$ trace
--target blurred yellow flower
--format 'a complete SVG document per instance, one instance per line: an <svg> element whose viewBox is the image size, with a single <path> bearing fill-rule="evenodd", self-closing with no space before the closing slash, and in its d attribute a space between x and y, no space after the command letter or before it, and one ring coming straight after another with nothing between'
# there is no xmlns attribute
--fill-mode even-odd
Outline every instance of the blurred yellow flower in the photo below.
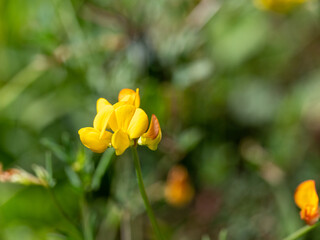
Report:
<svg viewBox="0 0 320 240"><path fill-rule="evenodd" d="M124 89L120 91L118 98L118 102L113 105L103 98L98 99L96 106L97 112L93 122L93 128L89 127L80 129L79 132L81 142L92 151L100 153L105 151L110 146L114 147L116 155L121 155L129 146L134 145L141 136L140 145L146 145L153 150L157 149L157 146L161 139L161 131L159 123L154 114L152 117L149 130L146 132L148 125L148 118L146 113L140 108L139 109L140 103L139 89L134 90L128 89Z"/></svg>
<svg viewBox="0 0 320 240"><path fill-rule="evenodd" d="M165 193L164 191L166 201L170 204L177 207L180 207L184 206L190 202L193 198L194 194L194 190L190 182L188 172L186 168L180 165L177 165L172 168L169 173L168 176L165 188Z"/></svg>
<svg viewBox="0 0 320 240"><path fill-rule="evenodd" d="M255 3L257 7L262 9L269 10L277 12L281 12L283 13L287 12L291 10L295 7L307 1L308 0L255 0Z"/></svg>
<svg viewBox="0 0 320 240"><path fill-rule="evenodd" d="M316 190L315 185L315 181L313 180L308 180L303 182L297 187L297 188L294 195L294 199L297 206L301 209L300 214L301 219L305 221L308 225L312 225L318 221L319 217L319 205L318 207L319 199Z"/></svg>

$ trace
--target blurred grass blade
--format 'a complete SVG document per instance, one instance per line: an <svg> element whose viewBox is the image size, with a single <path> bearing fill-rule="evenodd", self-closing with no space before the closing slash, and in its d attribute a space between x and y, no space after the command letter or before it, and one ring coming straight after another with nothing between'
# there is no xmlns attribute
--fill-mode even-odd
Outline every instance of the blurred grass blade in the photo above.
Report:
<svg viewBox="0 0 320 240"><path fill-rule="evenodd" d="M209 236L207 235L203 235L201 238L201 240L211 240ZM220 239L219 238L219 240L220 240Z"/></svg>
<svg viewBox="0 0 320 240"><path fill-rule="evenodd" d="M75 187L80 188L82 184L81 180L77 174L77 173L73 171L73 170L70 166L66 166L65 169L66 174L71 184Z"/></svg>
<svg viewBox="0 0 320 240"><path fill-rule="evenodd" d="M298 229L298 230L282 240L294 240L299 238L303 236L313 229L319 226L320 223L317 223L311 226L307 225L302 227L303 228Z"/></svg>
<svg viewBox="0 0 320 240"><path fill-rule="evenodd" d="M50 187L53 187L55 185L55 181L53 177L52 164L52 157L51 152L47 151L45 155L45 168L47 172L48 176L48 183Z"/></svg>
<svg viewBox="0 0 320 240"><path fill-rule="evenodd" d="M68 37L71 43L70 48L71 46L72 50L81 66L89 66L90 62L90 56L83 58L82 56L90 53L91 48L86 41L84 32L83 32L79 23L77 17L75 10L70 0L52 0L53 5L60 20L61 25Z"/></svg>
<svg viewBox="0 0 320 240"><path fill-rule="evenodd" d="M49 175L49 177L52 177L52 156L50 152L48 150L45 155L45 163L46 169Z"/></svg>
<svg viewBox="0 0 320 240"><path fill-rule="evenodd" d="M218 1L211 1L203 0L199 2L186 19L186 26L193 27L200 30L201 29L206 25L219 10L221 5Z"/></svg>
<svg viewBox="0 0 320 240"><path fill-rule="evenodd" d="M54 142L46 138L42 139L41 138L41 143L55 154L60 160L64 162L68 162L68 156L64 151L61 146L60 146Z"/></svg>
<svg viewBox="0 0 320 240"><path fill-rule="evenodd" d="M37 56L32 62L19 72L5 85L0 89L0 94L1 98L0 105L0 111L4 109L14 101L25 89L45 72L51 65L47 59L43 56Z"/></svg>
<svg viewBox="0 0 320 240"><path fill-rule="evenodd" d="M110 147L103 155L97 167L92 179L91 188L93 190L97 190L100 186L101 180L103 176L107 170L110 165L111 162L114 157L114 149L110 149Z"/></svg>
<svg viewBox="0 0 320 240"><path fill-rule="evenodd" d="M219 238L217 239L222 240L227 240L227 230L226 229L222 229L219 233Z"/></svg>

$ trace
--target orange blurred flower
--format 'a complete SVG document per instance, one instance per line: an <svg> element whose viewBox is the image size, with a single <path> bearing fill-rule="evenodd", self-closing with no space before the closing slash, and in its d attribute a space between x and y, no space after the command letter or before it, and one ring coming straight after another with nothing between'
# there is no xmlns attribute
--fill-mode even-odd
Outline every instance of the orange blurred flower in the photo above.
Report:
<svg viewBox="0 0 320 240"><path fill-rule="evenodd" d="M179 165L172 167L168 175L168 176L165 188L165 198L168 203L174 206L180 207L184 206L190 202L193 198L194 194L194 190L190 182L188 172L186 168L180 165Z"/></svg>
<svg viewBox="0 0 320 240"><path fill-rule="evenodd" d="M297 206L301 209L300 214L301 219L305 221L307 225L312 225L318 221L319 217L319 205L318 207L319 201L318 194L317 194L314 180L307 180L298 185L294 195L294 199Z"/></svg>

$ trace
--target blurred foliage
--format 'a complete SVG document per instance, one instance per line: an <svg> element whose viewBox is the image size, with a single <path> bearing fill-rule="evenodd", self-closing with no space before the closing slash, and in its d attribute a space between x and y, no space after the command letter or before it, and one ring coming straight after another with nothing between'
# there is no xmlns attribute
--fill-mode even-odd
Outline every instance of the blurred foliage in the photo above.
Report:
<svg viewBox="0 0 320 240"><path fill-rule="evenodd" d="M83 190L88 191L89 209L100 214L93 214L86 219L94 226L96 239L152 239L152 233L137 187L130 150L113 162L108 151L103 155L93 154L81 145L77 132L81 127L90 126L95 112L95 102L100 96L114 102L121 88L140 88L142 108L149 114L157 114L164 135L158 151L153 152L143 148L139 149L146 186L161 227L169 239L280 239L304 225L299 218L299 211L292 200L295 188L302 180L313 179L320 185L320 72L318 68L320 61L320 1L311 0L285 14L257 9L251 0L151 0L147 1L137 0L106 1L98 0L55 0L49 1L1 0L0 6L0 160L6 168L18 166L30 171L32 164L45 166L48 155L52 154L52 170L56 185L53 190L65 211L74 219L79 221ZM57 210L47 191L40 187L24 187L2 183L0 187L0 240L31 239L78 239L77 233ZM175 208L164 201L163 189L169 170L178 163L188 168L191 182L195 189L195 197L190 204L182 208ZM314 229L304 239L317 239L320 229ZM91 187L91 177L97 166L99 170Z"/></svg>

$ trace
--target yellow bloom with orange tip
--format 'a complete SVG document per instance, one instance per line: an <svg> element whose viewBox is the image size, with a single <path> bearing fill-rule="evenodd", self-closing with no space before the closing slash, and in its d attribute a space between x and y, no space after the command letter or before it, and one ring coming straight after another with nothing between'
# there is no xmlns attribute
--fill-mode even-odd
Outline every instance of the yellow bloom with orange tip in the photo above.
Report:
<svg viewBox="0 0 320 240"><path fill-rule="evenodd" d="M314 180L307 180L298 185L294 195L294 199L297 206L301 209L300 214L301 219L305 221L308 225L312 225L318 221L319 217L319 205L318 207L319 201L318 194L317 194Z"/></svg>
<svg viewBox="0 0 320 240"><path fill-rule="evenodd" d="M110 104L106 99L100 98L97 102L97 114L94 120L94 127L103 133L106 129L111 130L115 133L112 136L111 143L115 150L117 155L121 155L128 147L134 144L134 139L138 139L146 130L148 126L148 118L145 112L140 108L139 109L140 103L139 89L136 89L136 91L129 89L124 89L120 91L118 98L119 102L113 105Z"/></svg>
<svg viewBox="0 0 320 240"><path fill-rule="evenodd" d="M283 13L287 12L293 9L297 6L306 2L308 0L255 0L255 5L259 8L273 11Z"/></svg>
<svg viewBox="0 0 320 240"><path fill-rule="evenodd" d="M146 113L140 108L139 109L140 103L139 89L134 90L128 89L124 89L120 91L118 98L119 101L113 105L103 98L98 99L96 106L97 112L93 122L93 127L80 129L79 132L80 138L83 144L94 152L100 153L106 150L109 145L115 148L116 155L120 155L130 146L135 145L139 139L139 145L147 145L151 150L156 150L162 136L160 126L157 118L153 114L152 117L149 129L146 133L148 126L148 118Z"/></svg>
<svg viewBox="0 0 320 240"><path fill-rule="evenodd" d="M151 118L150 126L149 127L148 131L141 136L138 141L138 144L141 145L146 145L149 149L154 150L156 150L160 141L161 141L162 135L162 134L159 122L156 116L153 114Z"/></svg>
<svg viewBox="0 0 320 240"><path fill-rule="evenodd" d="M81 142L88 148L94 152L99 153L103 152L111 145L111 141L112 133L106 130L107 128L111 129L109 125L108 125L110 118L114 117L114 110L118 107L123 105L130 104L136 106L140 105L139 89L136 90L136 92L130 89L122 89L119 94L119 102L114 105L110 104L106 99L102 98L98 99L96 105L97 114L95 118L94 117L93 127L88 127L80 129L78 132L79 133Z"/></svg>
<svg viewBox="0 0 320 240"><path fill-rule="evenodd" d="M179 165L172 167L171 170L170 169L164 191L166 201L170 204L177 207L182 207L189 203L192 199L194 195L194 190L190 182L188 172L186 168L180 165Z"/></svg>

